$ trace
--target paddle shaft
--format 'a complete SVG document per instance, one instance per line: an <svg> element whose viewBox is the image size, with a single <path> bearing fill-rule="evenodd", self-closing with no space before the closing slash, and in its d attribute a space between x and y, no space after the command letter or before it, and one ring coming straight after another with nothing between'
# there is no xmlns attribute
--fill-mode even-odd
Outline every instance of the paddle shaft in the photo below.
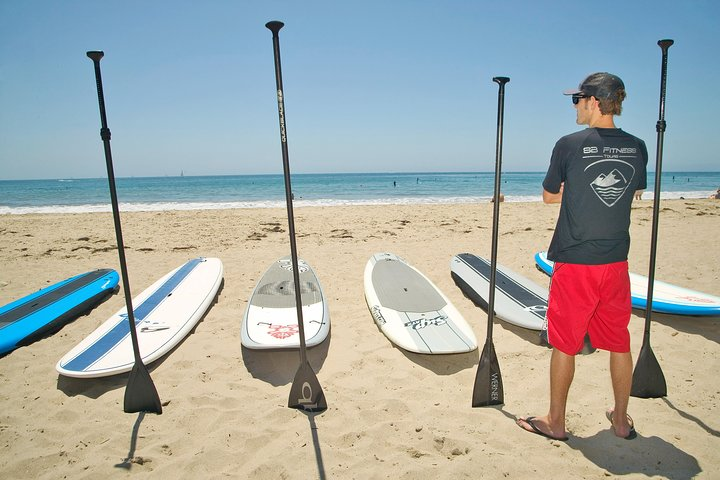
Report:
<svg viewBox="0 0 720 480"><path fill-rule="evenodd" d="M127 312L133 349L136 363L142 363L135 325L135 321L125 255L119 209L110 143L111 133L108 127L107 122L100 65L100 60L105 54L101 51L91 51L86 54L93 61L94 66L101 120L101 138L103 142L113 214L117 245Z"/></svg>
<svg viewBox="0 0 720 480"><path fill-rule="evenodd" d="M496 147L495 173L493 201L493 214L492 235L491 254L490 279L488 305L488 316L487 337L491 340L495 311L494 313L497 260L498 241L499 219L501 180L502 149L503 139L504 107L504 100L505 84L511 80L507 77L494 77L493 81L499 85L498 96L497 130Z"/></svg>
<svg viewBox="0 0 720 480"><path fill-rule="evenodd" d="M291 254L293 278L295 289L295 296L300 342L301 363L305 363L307 359L306 346L302 308L302 303L296 242L291 183L285 114L279 39L279 30L285 25L281 22L273 21L267 23L266 27L271 30L272 34L277 92L280 134L284 176Z"/></svg>
<svg viewBox="0 0 720 480"><path fill-rule="evenodd" d="M659 119L656 125L657 135L655 176L653 213L649 267L646 310L644 339L648 339L650 332L650 326L652 315L652 302L654 290L654 282L656 261L660 198L664 133L666 128L665 115L665 105L667 74L667 67L668 49L674 43L673 40L666 39L657 41L662 50L661 82L660 87Z"/></svg>

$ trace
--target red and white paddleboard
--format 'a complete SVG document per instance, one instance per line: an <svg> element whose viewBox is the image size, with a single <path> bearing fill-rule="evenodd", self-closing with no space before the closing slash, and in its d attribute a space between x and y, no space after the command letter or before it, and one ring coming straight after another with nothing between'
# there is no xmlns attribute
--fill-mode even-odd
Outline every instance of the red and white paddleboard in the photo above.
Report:
<svg viewBox="0 0 720 480"><path fill-rule="evenodd" d="M241 342L243 346L253 349L283 349L300 347L299 329L291 257L283 257L272 264L259 281L249 300L241 328ZM327 337L330 329L330 322L328 310L320 284L313 270L305 261L298 259L302 306L303 322L306 346L311 347L319 344Z"/></svg>

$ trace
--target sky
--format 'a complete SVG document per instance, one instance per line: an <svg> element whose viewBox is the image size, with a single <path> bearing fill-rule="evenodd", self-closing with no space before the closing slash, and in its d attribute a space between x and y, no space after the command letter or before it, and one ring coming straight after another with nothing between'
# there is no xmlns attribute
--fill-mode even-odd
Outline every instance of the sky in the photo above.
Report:
<svg viewBox="0 0 720 480"><path fill-rule="evenodd" d="M579 128L571 102L561 91L576 87L590 72L609 71L624 79L628 96L616 125L646 140L650 157L649 170L655 170L662 55L656 41L669 38L676 42L669 50L662 171L718 171L720 146L716 115L720 110L720 62L715 50L720 43L720 3L715 0L606 0L602 2L519 0L367 0L357 1L303 0L153 0L0 0L0 180L106 177L93 65L85 51L104 50L101 66L115 176L282 174L282 164L271 32L263 26L272 19L284 22L280 45L291 173L495 171L499 89L492 77L510 77L505 89L502 155L503 171L546 171L555 141Z"/></svg>

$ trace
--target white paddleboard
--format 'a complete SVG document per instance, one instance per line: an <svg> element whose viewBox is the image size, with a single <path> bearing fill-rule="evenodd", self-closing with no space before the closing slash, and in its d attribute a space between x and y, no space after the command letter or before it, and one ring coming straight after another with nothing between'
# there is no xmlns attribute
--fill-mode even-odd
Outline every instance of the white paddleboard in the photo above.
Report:
<svg viewBox="0 0 720 480"><path fill-rule="evenodd" d="M243 346L253 349L295 349L300 347L299 328L291 257L284 257L273 263L260 279L248 302L241 329L241 342ZM314 271L304 260L298 259L302 307L303 324L306 347L316 346L326 339L330 330L329 312L320 283Z"/></svg>
<svg viewBox="0 0 720 480"><path fill-rule="evenodd" d="M411 352L429 354L444 354L468 352L477 349L477 340L470 326L442 292L424 275L401 258L391 253L377 253L368 260L364 273L364 287L366 300L373 318L380 329L391 342L400 347Z"/></svg>
<svg viewBox="0 0 720 480"><path fill-rule="evenodd" d="M507 322L522 327L535 330L542 330L547 309L548 290L511 270L498 264L496 268L496 283L494 304L495 316ZM462 292L477 305L487 311L490 287L490 260L468 253L463 253L455 256L451 259L450 264L452 277Z"/></svg>
<svg viewBox="0 0 720 480"><path fill-rule="evenodd" d="M203 316L215 298L223 279L223 266L218 258L196 258L170 272L133 299L132 303L141 358L146 365L165 355L184 338ZM130 371L134 364L134 358L127 309L123 307L69 352L57 363L56 368L60 374L71 377L88 378L109 376Z"/></svg>
<svg viewBox="0 0 720 480"><path fill-rule="evenodd" d="M720 297L655 280L653 290L652 311L660 313L695 316L715 316L720 315ZM631 287L631 299L633 308L646 309L647 303L648 277L629 272ZM546 252L540 252L535 255L535 260L538 267L548 275L552 275L554 263L548 259Z"/></svg>

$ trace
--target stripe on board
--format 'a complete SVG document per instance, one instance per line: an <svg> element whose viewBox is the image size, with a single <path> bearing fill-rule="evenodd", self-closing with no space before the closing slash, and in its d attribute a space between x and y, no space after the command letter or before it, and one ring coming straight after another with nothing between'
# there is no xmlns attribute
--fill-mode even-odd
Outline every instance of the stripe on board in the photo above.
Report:
<svg viewBox="0 0 720 480"><path fill-rule="evenodd" d="M130 333L130 328L126 313L119 322L108 332L63 366L66 371L85 371L124 340ZM180 268L149 297L141 304L133 309L136 327L141 322L164 301L167 297L189 274L204 258L197 258L186 263Z"/></svg>

